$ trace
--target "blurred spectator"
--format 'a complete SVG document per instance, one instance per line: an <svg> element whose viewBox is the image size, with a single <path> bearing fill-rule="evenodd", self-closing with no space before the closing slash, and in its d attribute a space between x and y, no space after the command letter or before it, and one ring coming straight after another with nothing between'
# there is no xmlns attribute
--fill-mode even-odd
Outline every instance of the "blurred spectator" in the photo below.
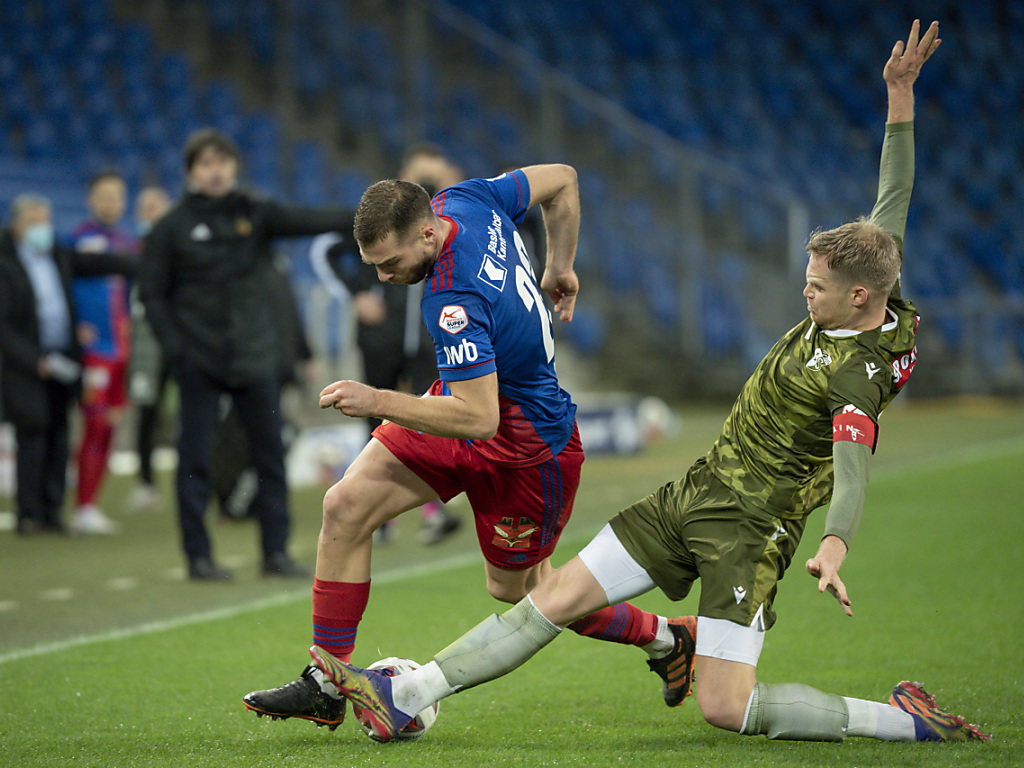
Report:
<svg viewBox="0 0 1024 768"><path fill-rule="evenodd" d="M75 315L70 289L75 276L134 272L133 262L103 253L82 253L55 243L51 204L46 198L29 193L18 196L12 204L10 228L0 237L0 349L5 363L2 389L4 416L15 426L17 445L16 461L18 533L64 532L60 514L64 499L67 463L69 453L68 412L80 385L81 351L75 335ZM76 513L68 526L75 533L98 533L90 522L80 522Z"/></svg>
<svg viewBox="0 0 1024 768"><path fill-rule="evenodd" d="M159 507L160 498L155 486L152 463L152 457L161 406L168 378L168 372L156 338L145 316L145 310L136 288L131 295L131 325L132 345L129 366L129 398L137 408L137 451L139 459L139 481L129 500L129 508L138 511ZM156 221L165 215L171 204L168 194L161 186L148 186L140 191L135 201L134 216L137 236L143 238L148 235Z"/></svg>
<svg viewBox="0 0 1024 768"><path fill-rule="evenodd" d="M398 390L419 394L426 392L438 376L434 346L422 320L420 306L424 285L420 283L410 286L380 282L375 268L362 262L350 229L343 233L328 233L314 240L309 255L314 264L325 263L341 281L350 295L357 322L357 340L363 363L365 383L376 388ZM432 198L437 192L462 180L462 172L433 144L420 144L412 147L405 155L399 174L400 179L419 183ZM439 500L423 506L420 540L427 544L438 543L457 530L461 521L447 512ZM377 543L387 543L395 522L390 521L381 526L376 535ZM380 419L368 418L370 433L381 424ZM316 269L322 276L325 271L322 266Z"/></svg>
<svg viewBox="0 0 1024 768"><path fill-rule="evenodd" d="M73 283L72 294L77 319L76 334L82 349L81 441L77 453L77 504L73 524L84 532L99 534L117 534L121 527L105 515L96 504L106 473L113 436L123 417L126 400L126 377L130 340L128 289L124 278L119 276L77 278ZM137 256L138 239L118 228L126 207L127 191L123 177L117 171L107 170L95 176L90 182L87 203L90 216L71 233L72 246L79 252Z"/></svg>
<svg viewBox="0 0 1024 768"><path fill-rule="evenodd" d="M181 403L177 480L178 511L190 579L225 580L232 574L215 564L204 517L211 494L211 463L221 395L227 393L238 410L259 476L259 490L253 503L262 531L262 574L269 576L309 577L309 571L286 554L290 517L282 438L276 324L268 289L273 272L270 242L275 237L302 236L351 227L351 215L341 211L293 207L258 198L237 189L240 154L229 137L209 128L190 135L184 150L187 191L147 237L140 286L147 315L178 385Z"/></svg>

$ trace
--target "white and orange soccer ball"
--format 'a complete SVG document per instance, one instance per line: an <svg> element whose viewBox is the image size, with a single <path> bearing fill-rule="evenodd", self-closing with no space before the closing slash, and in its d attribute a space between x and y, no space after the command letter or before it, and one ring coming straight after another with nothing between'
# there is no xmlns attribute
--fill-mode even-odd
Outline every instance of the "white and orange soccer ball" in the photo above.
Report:
<svg viewBox="0 0 1024 768"><path fill-rule="evenodd" d="M402 740L415 740L424 735L432 726L436 720L439 709L439 701L435 703L418 713L409 724L400 731L395 739ZM375 662L367 667L367 669L380 671L387 675L396 676L417 669L420 665L412 660L400 657L388 657ZM372 739L377 740L369 727L359 723L360 728Z"/></svg>

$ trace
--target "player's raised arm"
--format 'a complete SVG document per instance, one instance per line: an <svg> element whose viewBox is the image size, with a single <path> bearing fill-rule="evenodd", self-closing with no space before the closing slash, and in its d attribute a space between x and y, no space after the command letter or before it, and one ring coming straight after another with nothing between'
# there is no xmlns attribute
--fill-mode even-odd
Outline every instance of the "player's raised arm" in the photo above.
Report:
<svg viewBox="0 0 1024 768"><path fill-rule="evenodd" d="M940 44L938 36L938 22L933 22L919 40L920 22L915 19L906 43L897 41L883 70L888 96L888 111L881 157L878 194L870 219L894 237L902 255L905 226L914 177L914 143L913 136L914 96L913 87L922 66Z"/></svg>
<svg viewBox="0 0 1024 768"><path fill-rule="evenodd" d="M915 19L905 46L903 41L897 41L883 71L883 77L886 83L888 92L888 110L887 123L897 123L911 121L914 117L914 98L913 87L922 66L940 45L942 40L938 38L939 26L937 21L933 21L919 41L920 21Z"/></svg>
<svg viewBox="0 0 1024 768"><path fill-rule="evenodd" d="M564 322L571 320L579 285L573 266L577 248L580 219L580 206L578 180L575 169L568 165L551 164L530 166L521 169L528 179L531 194L530 205L541 205L547 235L547 253L545 270L539 285L554 302L554 310Z"/></svg>

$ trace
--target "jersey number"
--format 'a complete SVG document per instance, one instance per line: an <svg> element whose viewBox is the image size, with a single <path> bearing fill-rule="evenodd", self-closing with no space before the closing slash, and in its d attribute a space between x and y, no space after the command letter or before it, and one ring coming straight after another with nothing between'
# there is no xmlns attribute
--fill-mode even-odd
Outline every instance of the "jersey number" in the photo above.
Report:
<svg viewBox="0 0 1024 768"><path fill-rule="evenodd" d="M528 312L532 312L533 308L537 306L547 362L551 362L554 357L554 341L552 333L550 314L544 304L537 287L533 270L525 246L518 231L513 231L513 237L520 259L521 263L516 265L515 276L517 291Z"/></svg>

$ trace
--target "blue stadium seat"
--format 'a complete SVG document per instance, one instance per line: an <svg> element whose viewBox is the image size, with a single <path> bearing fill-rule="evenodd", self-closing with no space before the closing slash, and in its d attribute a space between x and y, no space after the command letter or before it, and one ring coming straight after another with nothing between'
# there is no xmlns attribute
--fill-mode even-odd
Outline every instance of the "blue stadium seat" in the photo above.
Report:
<svg viewBox="0 0 1024 768"><path fill-rule="evenodd" d="M57 147L58 134L51 122L45 118L33 117L25 127L24 138L26 153L29 159L38 160L53 156Z"/></svg>
<svg viewBox="0 0 1024 768"><path fill-rule="evenodd" d="M168 95L181 94L189 91L191 78L190 66L185 58L179 54L171 53L163 56L159 68L161 81L165 91Z"/></svg>
<svg viewBox="0 0 1024 768"><path fill-rule="evenodd" d="M374 181L370 176L357 168L347 167L338 172L336 180L336 204L354 209L358 205L363 193Z"/></svg>
<svg viewBox="0 0 1024 768"><path fill-rule="evenodd" d="M709 356L730 356L741 352L744 344L744 321L742 313L742 304L719 283L705 278L699 281L700 313L704 351Z"/></svg>
<svg viewBox="0 0 1024 768"><path fill-rule="evenodd" d="M654 320L665 330L672 331L680 326L680 282L667 265L671 260L663 254L649 253L644 264L644 290L649 309Z"/></svg>
<svg viewBox="0 0 1024 768"><path fill-rule="evenodd" d="M577 304L574 309L572 323L559 324L555 327L564 334L568 340L579 353L585 356L591 356L601 352L606 342L606 333L604 321L601 315L585 305Z"/></svg>

